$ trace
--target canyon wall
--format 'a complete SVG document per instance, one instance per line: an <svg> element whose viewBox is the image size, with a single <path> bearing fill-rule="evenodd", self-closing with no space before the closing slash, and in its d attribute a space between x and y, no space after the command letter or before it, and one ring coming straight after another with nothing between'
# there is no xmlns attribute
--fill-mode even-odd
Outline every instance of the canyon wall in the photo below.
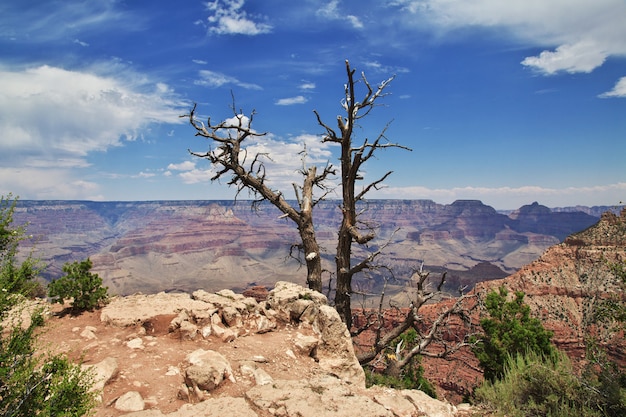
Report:
<svg viewBox="0 0 626 417"><path fill-rule="evenodd" d="M19 201L15 216L15 224L30 223L26 231L34 237L24 244L24 252L34 247L34 255L48 264L43 274L47 279L60 278L64 262L92 258L94 269L115 294L193 291L200 288L215 291L226 288L240 291L256 285L272 286L275 281L286 280L304 284L306 271L290 253L291 245L298 242L297 231L291 221L280 217L278 210L266 203L253 210L249 201L166 201L144 202L32 201ZM506 216L476 200L462 200L446 206L429 200L374 200L363 203L365 222L377 230L378 238L370 246L371 250L390 241L382 261L394 270L400 287L410 271L422 261L433 270L448 269L450 286L467 285L486 279L502 278L536 259L550 246L556 244L566 236L594 224L598 218L581 212L556 213L534 202ZM323 201L315 209L318 239L323 249L324 266L332 272L337 226L340 220L339 201ZM375 290L380 283L380 276L358 279L357 285L364 290ZM367 255L357 250L356 256Z"/></svg>

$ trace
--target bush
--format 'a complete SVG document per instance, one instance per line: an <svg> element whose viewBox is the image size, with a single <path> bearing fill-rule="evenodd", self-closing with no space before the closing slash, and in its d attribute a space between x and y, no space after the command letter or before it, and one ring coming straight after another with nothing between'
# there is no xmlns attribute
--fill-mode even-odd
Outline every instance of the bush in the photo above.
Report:
<svg viewBox="0 0 626 417"><path fill-rule="evenodd" d="M493 291L486 296L485 304L489 317L481 319L480 323L484 332L482 336L474 338L473 352L478 359L486 379L493 381L503 376L505 363L508 357L531 352L550 358L557 351L551 343L552 332L544 329L540 321L530 316L530 309L523 301L524 293L516 291L515 298L511 301L507 301L508 291L502 286L498 292Z"/></svg>
<svg viewBox="0 0 626 417"><path fill-rule="evenodd" d="M13 224L13 214L17 203L17 199L12 199L11 193L6 197L0 195L0 307L13 303L18 299L14 295L19 294L29 298L34 296L41 295L41 284L36 281L40 271L40 262L29 255L20 265L16 258L18 253L20 241L25 240L25 226L19 226L15 227Z"/></svg>
<svg viewBox="0 0 626 417"><path fill-rule="evenodd" d="M512 417L531 417L535 416L562 417L579 416L583 417L604 416L621 416L625 414L616 414L607 409L604 396L601 392L576 375L569 360L565 354L559 353L549 358L533 352L507 357L503 378L494 382L486 381L475 391L475 399L484 405L497 410L497 414Z"/></svg>
<svg viewBox="0 0 626 417"><path fill-rule="evenodd" d="M438 398L434 387L424 376L424 368L420 365L421 360L421 356L414 356L400 371L397 376L388 374L390 372L378 372L372 369L364 368L366 377L366 384L368 387L374 385L381 385L399 389L417 389L422 391L433 398ZM395 351L390 347L401 345L406 350L410 350L418 341L418 336L415 329L410 329L397 338L393 340L385 353L388 364L387 371L393 368L389 366L389 362L397 360ZM402 349L398 353L402 354Z"/></svg>
<svg viewBox="0 0 626 417"><path fill-rule="evenodd" d="M94 381L91 375L62 355L46 356L35 355L34 344L34 330L45 322L39 313L35 313L28 328L24 329L17 323L8 334L0 339L0 415L8 417L56 416L75 417L86 415L95 406L95 394L89 391Z"/></svg>
<svg viewBox="0 0 626 417"><path fill-rule="evenodd" d="M21 322L9 319L16 316L10 312L27 298L36 295L39 287L36 281L39 273L39 262L29 255L25 261L19 264L16 258L19 242L24 239L24 226L14 227L12 218L17 200L12 201L10 196L0 198L0 415L8 417L54 416L75 417L86 415L93 408L95 397L90 391L93 379L77 365L73 364L65 356L53 355L42 356L35 354L36 330L45 323L40 311L31 314L31 324L23 327Z"/></svg>
<svg viewBox="0 0 626 417"><path fill-rule="evenodd" d="M89 272L92 267L92 263L89 258L80 262L67 263L62 267L66 275L51 282L48 288L48 295L56 302L63 304L65 300L72 299L71 306L73 310L79 311L92 310L108 300L108 288L102 286L102 279L96 274Z"/></svg>
<svg viewBox="0 0 626 417"><path fill-rule="evenodd" d="M403 373L399 378L388 375L366 368L364 368L366 379L366 386L379 385L397 389L416 389L422 391L433 398L437 398L437 394L433 385L423 376L424 370L421 365L410 364L403 368Z"/></svg>

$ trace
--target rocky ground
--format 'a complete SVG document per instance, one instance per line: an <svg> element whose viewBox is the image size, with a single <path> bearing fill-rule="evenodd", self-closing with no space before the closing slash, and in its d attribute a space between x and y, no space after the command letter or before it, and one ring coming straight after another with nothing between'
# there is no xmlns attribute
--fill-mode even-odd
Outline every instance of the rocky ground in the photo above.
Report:
<svg viewBox="0 0 626 417"><path fill-rule="evenodd" d="M193 294L171 294L139 295L115 298L104 309L75 316L64 314L61 306L53 307L45 330L39 339L42 350L65 353L95 371L101 401L95 415L99 417L112 416L154 417L166 415L173 417L200 416L361 416L453 416L469 415L470 411L431 398L419 391L399 391L378 387L365 389L363 371L356 360L349 336L334 309L328 307L324 296L290 283L278 282L266 301L260 302L229 291L214 294L198 291Z"/></svg>

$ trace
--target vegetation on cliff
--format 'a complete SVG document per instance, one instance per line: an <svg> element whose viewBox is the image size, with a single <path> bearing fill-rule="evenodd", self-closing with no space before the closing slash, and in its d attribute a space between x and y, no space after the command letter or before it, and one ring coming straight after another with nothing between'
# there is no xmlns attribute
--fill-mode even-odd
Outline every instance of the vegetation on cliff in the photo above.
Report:
<svg viewBox="0 0 626 417"><path fill-rule="evenodd" d="M520 304L519 311L526 312L501 321L507 316L500 313L521 298L519 290L514 301L505 301L495 292L488 294L486 307L492 317L481 322L487 336L474 348L489 379L475 390L475 399L493 409L497 415L521 416L626 416L626 373L624 367L623 353L626 322L626 209L619 216L606 212L599 223L568 238L536 263L536 269L529 267L527 273L510 277L501 284L515 288L522 283L534 294L535 313L541 313L543 319L550 318L553 326L555 316L561 318L562 328L557 328L561 345L571 343L569 327L576 324L577 346L584 346L584 352L574 351L569 357L563 352L547 354L538 350L533 338L526 336L514 342L515 334L524 334L516 320L527 315L530 310ZM568 297L579 300L572 306L555 288L567 288ZM535 289L545 282L551 283L552 292L539 293ZM504 346L515 346L511 351L504 352ZM500 371L494 374L495 364L501 366Z"/></svg>
<svg viewBox="0 0 626 417"><path fill-rule="evenodd" d="M24 238L24 226L13 227L12 222L16 201L9 195L0 199L0 414L7 417L56 416L77 417L87 414L94 404L94 395L90 393L91 377L78 366L69 361L66 357L58 355L38 355L34 352L37 332L44 322L41 310L36 309L28 314L28 323L22 320L23 313L28 311L24 305L26 300L34 295L40 288L35 279L37 275L37 261L29 257L20 264L16 258L19 241Z"/></svg>
<svg viewBox="0 0 626 417"><path fill-rule="evenodd" d="M507 360L511 357L522 356L531 353L539 357L550 358L554 355L555 349L551 342L552 332L545 329L539 319L531 317L530 308L524 301L524 292L517 291L512 301L508 301L508 290L504 287L500 287L498 291L493 291L486 296L485 305L488 315L479 322L485 334L474 336L475 343L472 350L478 359L481 367L484 371L484 376L487 380L492 381L503 378Z"/></svg>

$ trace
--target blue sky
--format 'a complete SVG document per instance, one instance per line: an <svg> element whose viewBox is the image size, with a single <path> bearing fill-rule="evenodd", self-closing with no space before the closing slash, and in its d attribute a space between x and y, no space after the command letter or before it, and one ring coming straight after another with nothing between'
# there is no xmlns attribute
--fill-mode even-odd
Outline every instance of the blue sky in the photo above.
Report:
<svg viewBox="0 0 626 417"><path fill-rule="evenodd" d="M244 114L256 109L253 129L269 133L250 147L250 152L269 152L268 175L272 186L290 196L300 163L298 153L306 142L310 163L337 162L337 148L318 142L321 133L313 109L330 125L341 112L346 59L374 85L395 75L381 104L357 131L356 141L374 137L391 121L386 134L391 141L413 148L412 152L386 149L366 166L366 179L375 180L390 168L394 171L384 187L369 198L431 199L442 204L459 199L478 199L501 210L536 202L552 207L576 205L615 205L626 199L626 6L625 0L394 0L329 1L293 0L145 1L4 0L0 5L0 194L12 193L23 199L156 200L233 198L234 190L209 180L214 171L207 161L190 156L187 150L206 151L209 143L198 137L181 116L197 101L199 114L217 121L231 117L231 92Z"/></svg>

